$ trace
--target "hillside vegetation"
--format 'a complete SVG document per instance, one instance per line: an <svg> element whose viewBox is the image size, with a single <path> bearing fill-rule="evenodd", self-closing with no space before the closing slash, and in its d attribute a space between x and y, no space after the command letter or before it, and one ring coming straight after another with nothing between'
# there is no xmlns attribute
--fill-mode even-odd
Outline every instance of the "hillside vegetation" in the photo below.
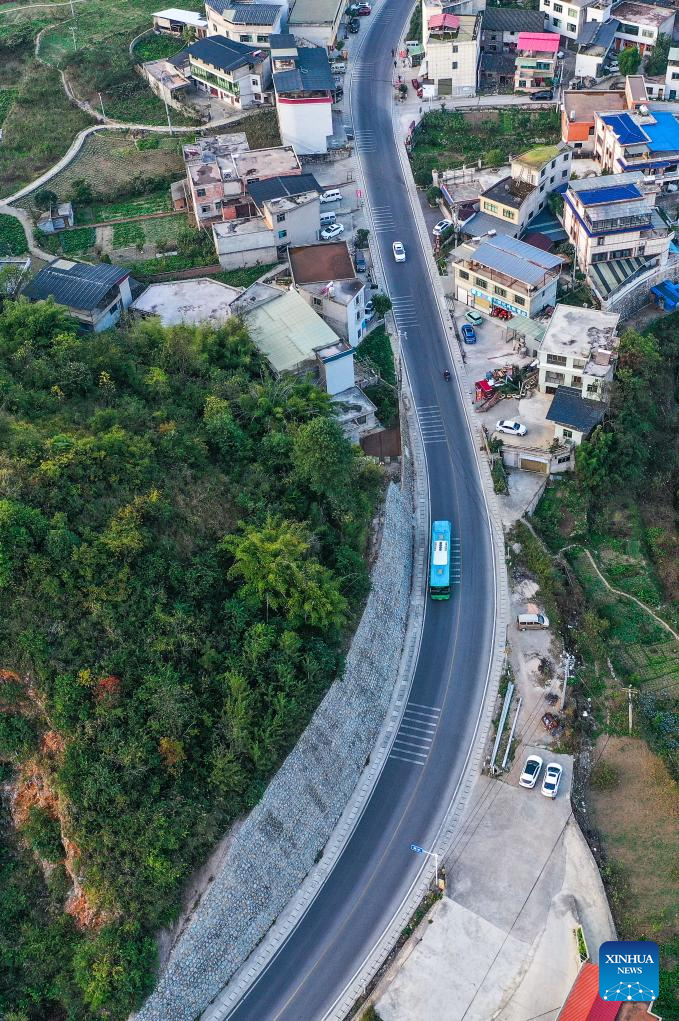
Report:
<svg viewBox="0 0 679 1021"><path fill-rule="evenodd" d="M64 312L51 303L7 303L0 319L0 766L4 792L0 858L0 1015L16 1020L123 1018L149 987L154 961L153 931L175 918L181 883L235 817L252 807L341 666L343 641L369 588L363 552L380 482L377 470L341 436L326 395L306 381L274 379L236 318L217 330L140 323L98 336L76 335Z"/></svg>

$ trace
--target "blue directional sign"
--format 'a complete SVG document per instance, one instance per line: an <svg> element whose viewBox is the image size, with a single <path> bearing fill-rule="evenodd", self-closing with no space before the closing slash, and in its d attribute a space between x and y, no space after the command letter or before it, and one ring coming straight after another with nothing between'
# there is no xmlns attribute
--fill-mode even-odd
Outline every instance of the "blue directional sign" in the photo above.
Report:
<svg viewBox="0 0 679 1021"><path fill-rule="evenodd" d="M410 845L411 852L412 851L419 854L423 854L425 853L425 849L414 843Z"/></svg>

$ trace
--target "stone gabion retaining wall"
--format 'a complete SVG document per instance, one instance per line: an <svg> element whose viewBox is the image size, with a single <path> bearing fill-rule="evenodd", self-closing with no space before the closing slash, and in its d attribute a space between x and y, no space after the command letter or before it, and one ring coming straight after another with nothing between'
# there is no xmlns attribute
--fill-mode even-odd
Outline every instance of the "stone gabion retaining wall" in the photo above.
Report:
<svg viewBox="0 0 679 1021"><path fill-rule="evenodd" d="M194 917L173 950L159 984L135 1018L140 1021L193 1021L240 967L287 904L317 860L354 789L384 719L397 677L409 606L413 550L413 520L409 498L393 483L387 493L382 537L366 607L347 656L344 674L333 684L297 744L271 782L263 798L241 827L221 870L205 894Z"/></svg>

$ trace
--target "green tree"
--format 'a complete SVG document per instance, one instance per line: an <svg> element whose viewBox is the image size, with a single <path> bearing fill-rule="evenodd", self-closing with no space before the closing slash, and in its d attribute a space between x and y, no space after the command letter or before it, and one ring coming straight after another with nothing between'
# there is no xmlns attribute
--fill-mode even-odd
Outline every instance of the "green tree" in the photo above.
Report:
<svg viewBox="0 0 679 1021"><path fill-rule="evenodd" d="M652 51L647 60L645 70L647 74L652 76L665 75L667 68L669 51L672 41L671 36L660 32Z"/></svg>
<svg viewBox="0 0 679 1021"><path fill-rule="evenodd" d="M491 168L497 168L503 165L505 161L505 156L502 150L497 147L486 152L483 158L485 165Z"/></svg>
<svg viewBox="0 0 679 1021"><path fill-rule="evenodd" d="M351 483L355 467L355 457L351 446L344 436L336 420L315 418L301 426L295 434L292 453L292 458L297 477L306 485L317 498L327 503L335 511L339 511L347 506L351 490Z"/></svg>
<svg viewBox="0 0 679 1021"><path fill-rule="evenodd" d="M129 924L121 926L111 925L104 927L91 939L80 944L74 956L74 975L86 1004L97 1013L104 1011L109 1015L122 1016L138 1005L144 993L149 991L156 949L153 939L142 936L138 925Z"/></svg>
<svg viewBox="0 0 679 1021"><path fill-rule="evenodd" d="M392 308L392 303L390 298L385 294L380 292L373 295L372 300L375 313L378 318L383 318Z"/></svg>
<svg viewBox="0 0 679 1021"><path fill-rule="evenodd" d="M626 76L636 74L639 68L641 61L641 56L639 50L635 47L626 47L618 53L618 63L621 74Z"/></svg>
<svg viewBox="0 0 679 1021"><path fill-rule="evenodd" d="M360 228L356 231L355 242L355 247L358 249L364 249L368 247L369 231L364 228Z"/></svg>
<svg viewBox="0 0 679 1021"><path fill-rule="evenodd" d="M63 860L64 856L64 850L61 838L61 828L58 820L52 816L44 809L36 805L30 808L27 819L22 828L22 834L31 848L40 858L53 863Z"/></svg>
<svg viewBox="0 0 679 1021"><path fill-rule="evenodd" d="M80 178L73 181L71 185L71 195L73 203L88 204L92 202L94 198L92 186L84 179Z"/></svg>
<svg viewBox="0 0 679 1021"><path fill-rule="evenodd" d="M59 201L56 193L48 189L40 189L35 192L33 200L37 208L41 210L48 210L51 206L55 206Z"/></svg>

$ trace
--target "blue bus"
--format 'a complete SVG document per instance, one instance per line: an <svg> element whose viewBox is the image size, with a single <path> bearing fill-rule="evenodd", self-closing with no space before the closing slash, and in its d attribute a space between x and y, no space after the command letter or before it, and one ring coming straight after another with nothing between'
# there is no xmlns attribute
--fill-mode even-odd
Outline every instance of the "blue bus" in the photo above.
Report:
<svg viewBox="0 0 679 1021"><path fill-rule="evenodd" d="M433 521L431 537L430 574L430 585L429 590L433 600L446 600L450 598L451 537L451 523L445 520Z"/></svg>

